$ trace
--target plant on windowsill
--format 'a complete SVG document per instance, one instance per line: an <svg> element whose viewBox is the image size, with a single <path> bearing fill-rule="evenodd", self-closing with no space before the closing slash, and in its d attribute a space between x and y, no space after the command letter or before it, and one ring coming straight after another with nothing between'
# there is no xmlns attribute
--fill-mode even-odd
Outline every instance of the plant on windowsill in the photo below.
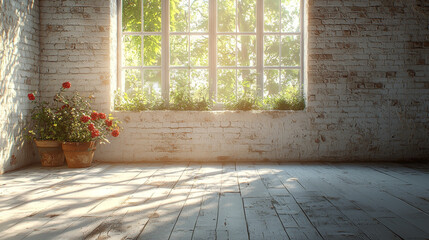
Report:
<svg viewBox="0 0 429 240"><path fill-rule="evenodd" d="M208 111L213 109L214 103L202 94L206 91L203 89L197 90L195 94L191 95L189 87L183 86L174 88L170 93L170 101L168 104L158 96L149 94L140 87L137 87L137 83L130 81L130 87L128 92L115 91L115 110L122 111L167 110L192 111ZM226 110L237 110L241 111L260 110L303 110L305 106L304 98L297 87L293 85L286 86L283 91L267 96L263 101L259 98L255 96L255 92L251 89L251 85L245 82L243 86L244 90L238 97L232 96L223 100L223 105Z"/></svg>
<svg viewBox="0 0 429 240"><path fill-rule="evenodd" d="M206 92L204 89L200 89L193 97L189 88L190 87L179 87L176 89L171 91L170 95L170 99L169 110L188 111L206 111L211 110L213 106L213 102L208 99L208 97L205 97L203 93Z"/></svg>
<svg viewBox="0 0 429 240"><path fill-rule="evenodd" d="M115 91L114 105L114 109L118 111L134 111L157 110L164 110L168 109L167 104L160 98L153 96L150 101L147 96L140 90L135 91L131 93L121 92L121 90Z"/></svg>
<svg viewBox="0 0 429 240"><path fill-rule="evenodd" d="M229 110L233 110L246 111L263 109L263 107L260 99L249 94L243 94L242 96L228 100L224 102L225 109Z"/></svg>
<svg viewBox="0 0 429 240"><path fill-rule="evenodd" d="M268 97L265 100L265 105L268 106L268 109L277 110L303 110L305 107L305 102L303 97L298 88L293 86L287 86L283 91L278 94Z"/></svg>
<svg viewBox="0 0 429 240"><path fill-rule="evenodd" d="M115 92L115 110L122 111L133 111L156 110L164 110L187 111L206 111L211 110L213 106L213 102L206 97L201 94L196 94L196 96L192 96L189 89L183 87L170 92L170 103L168 104L159 97L155 96L147 96L144 91L140 88L134 88L132 92L129 94L125 92L123 93L119 90Z"/></svg>
<svg viewBox="0 0 429 240"><path fill-rule="evenodd" d="M107 138L110 135L116 138L119 134L120 127L118 121L115 121L111 114L108 116L104 113L92 110L91 103L94 97L82 97L77 91L70 95L66 94L63 88L55 97L54 100L58 105L62 105L58 112L58 125L62 131L59 133L59 140L63 141L62 146L68 167L74 168L87 167L91 165L97 142L104 143L109 142ZM70 83L66 82L65 84L70 88Z"/></svg>
<svg viewBox="0 0 429 240"><path fill-rule="evenodd" d="M114 109L120 111L133 111L156 110L164 110L168 109L168 104L158 95L153 93L148 89L143 89L140 84L140 83L136 76L128 81L129 87L127 91L116 90L114 100Z"/></svg>

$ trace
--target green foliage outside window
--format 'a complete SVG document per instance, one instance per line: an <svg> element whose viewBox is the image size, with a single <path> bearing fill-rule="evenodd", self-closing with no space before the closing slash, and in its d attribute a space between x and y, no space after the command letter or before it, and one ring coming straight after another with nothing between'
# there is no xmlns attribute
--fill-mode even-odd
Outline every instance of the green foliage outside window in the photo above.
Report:
<svg viewBox="0 0 429 240"><path fill-rule="evenodd" d="M209 14L208 0L194 0L190 1L170 0L170 33L176 33L169 36L170 70L169 103L163 100L161 94L161 0L122 0L122 31L126 34L122 36L123 65L124 89L115 93L115 109L127 111L156 110L170 109L175 110L210 110L215 105L209 97L208 51L209 46L208 29ZM264 99L257 99L256 46L256 0L217 0L217 31L225 33L216 38L217 56L217 67L234 67L235 69L218 68L217 73L217 95L213 97L227 109L236 110L267 109L303 109L304 102L300 94L300 74L298 69L281 71L281 67L299 67L301 48L299 35L281 35L280 32L299 32L299 0L264 0L264 30L275 34L264 35L263 60L265 66L279 69L264 69ZM198 33L193 35L187 35L188 32ZM236 33L248 33L243 35L236 35Z"/></svg>

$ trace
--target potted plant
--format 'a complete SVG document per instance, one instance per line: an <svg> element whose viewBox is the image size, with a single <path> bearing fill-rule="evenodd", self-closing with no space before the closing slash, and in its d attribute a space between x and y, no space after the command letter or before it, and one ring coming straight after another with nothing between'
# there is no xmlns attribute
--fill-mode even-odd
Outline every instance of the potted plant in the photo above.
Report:
<svg viewBox="0 0 429 240"><path fill-rule="evenodd" d="M29 93L28 98L32 103L34 105L31 111L31 124L27 132L27 137L35 142L37 148L40 156L42 166L51 167L62 166L64 163L64 156L59 139L59 117L57 107L45 101L41 101L41 98L36 99L35 93Z"/></svg>
<svg viewBox="0 0 429 240"><path fill-rule="evenodd" d="M97 141L103 143L108 141L107 137L110 135L116 138L119 134L119 125L109 113L108 117L105 113L93 111L91 105L92 97L82 97L77 91L70 95L66 95L64 91L60 91L60 93L56 95L55 100L58 104L63 104L58 114L59 120L58 124L62 130L60 139L63 141L62 146L68 167L75 168L89 167L91 165Z"/></svg>

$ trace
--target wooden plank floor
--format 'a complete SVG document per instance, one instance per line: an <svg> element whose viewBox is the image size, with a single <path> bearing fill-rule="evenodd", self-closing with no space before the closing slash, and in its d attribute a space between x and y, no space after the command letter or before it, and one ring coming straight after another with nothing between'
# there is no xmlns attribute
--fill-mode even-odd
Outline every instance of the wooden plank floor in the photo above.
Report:
<svg viewBox="0 0 429 240"><path fill-rule="evenodd" d="M205 239L260 240L265 239L330 239L429 239L429 164L397 164L393 163L373 164L324 164L226 163L220 164L96 164L87 169L49 168L34 166L0 176L0 239L159 239Z"/></svg>

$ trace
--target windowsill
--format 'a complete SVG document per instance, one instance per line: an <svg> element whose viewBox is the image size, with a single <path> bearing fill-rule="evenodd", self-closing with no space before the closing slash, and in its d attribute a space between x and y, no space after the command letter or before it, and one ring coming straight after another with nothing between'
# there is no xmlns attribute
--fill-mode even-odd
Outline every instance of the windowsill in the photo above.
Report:
<svg viewBox="0 0 429 240"><path fill-rule="evenodd" d="M302 110L209 110L205 111L187 110L153 110L133 111L124 111L112 110L112 113L119 113L117 114L124 113L177 113L216 113L214 114L221 113L258 113L262 114L266 113L270 114L271 113L298 113L307 112L306 108Z"/></svg>
<svg viewBox="0 0 429 240"><path fill-rule="evenodd" d="M135 127L142 127L156 123L159 125L155 126L162 127L158 123L178 123L180 128L180 122L185 128L188 122L194 123L199 126L198 122L206 126L203 123L211 123L215 127L219 125L226 124L229 122L260 122L260 124L269 124L273 121L303 121L307 115L307 110L294 111L296 110L253 110L249 111L231 110L205 111L188 111L166 110L149 110L147 111L141 111L137 112L127 111L118 111L112 112L113 116L117 117L121 122L128 123ZM212 125L208 124L207 127L211 127Z"/></svg>

